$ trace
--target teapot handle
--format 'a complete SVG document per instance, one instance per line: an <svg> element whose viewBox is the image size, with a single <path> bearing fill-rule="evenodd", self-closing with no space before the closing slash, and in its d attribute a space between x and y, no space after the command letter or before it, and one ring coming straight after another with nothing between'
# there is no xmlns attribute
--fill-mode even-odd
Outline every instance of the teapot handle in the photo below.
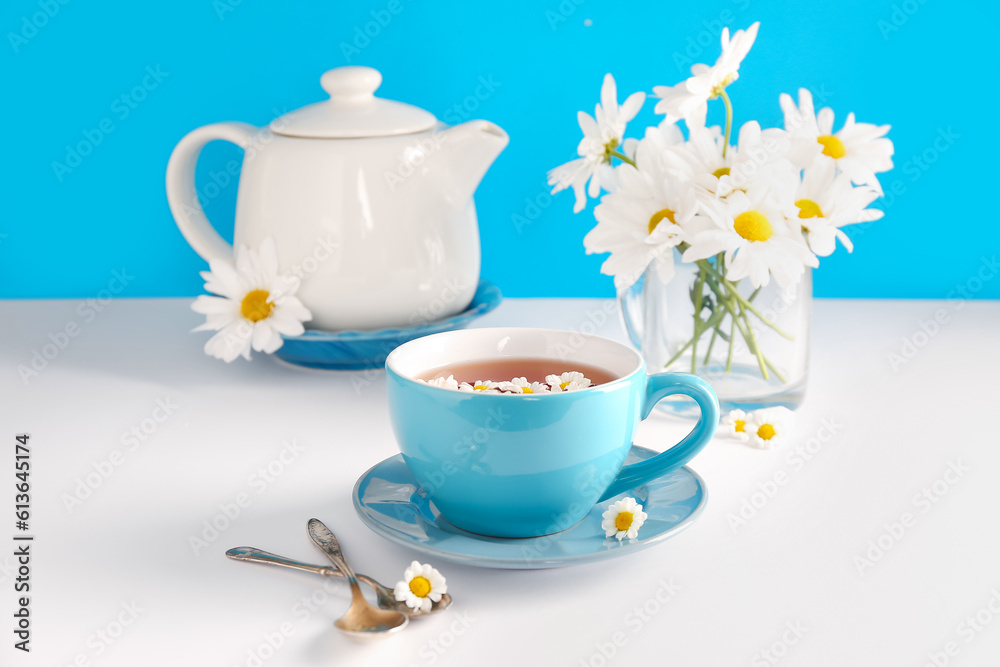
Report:
<svg viewBox="0 0 1000 667"><path fill-rule="evenodd" d="M233 255L232 246L224 240L212 226L206 217L199 201L195 185L195 169L200 152L207 143L214 140L224 140L236 144L245 150L250 147L252 137L259 129L246 123L224 122L204 126L187 134L174 149L168 163L166 175L166 187L168 203L178 228L191 247L206 261L217 259L231 259Z"/></svg>

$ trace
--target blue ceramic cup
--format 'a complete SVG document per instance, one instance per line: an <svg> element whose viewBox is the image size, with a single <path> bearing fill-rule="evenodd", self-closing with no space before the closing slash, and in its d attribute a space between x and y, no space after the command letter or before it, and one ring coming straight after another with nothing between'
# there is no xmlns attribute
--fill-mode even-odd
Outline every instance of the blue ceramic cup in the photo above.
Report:
<svg viewBox="0 0 1000 667"><path fill-rule="evenodd" d="M445 332L410 341L395 349L387 358L387 393L391 422L404 459L419 484L444 517L463 530L495 537L534 537L571 528L588 514L593 505L677 469L696 455L713 436L719 419L719 403L710 385L694 375L678 373L647 374L642 356L629 347L606 338L568 331L520 328L492 328ZM504 359L555 359L564 370L574 370L574 362L610 372L615 380L579 391L531 395L471 393L430 386L417 381L453 365ZM646 418L659 400L678 393L696 400L702 415L692 431L679 443L653 458L623 467L637 423Z"/></svg>

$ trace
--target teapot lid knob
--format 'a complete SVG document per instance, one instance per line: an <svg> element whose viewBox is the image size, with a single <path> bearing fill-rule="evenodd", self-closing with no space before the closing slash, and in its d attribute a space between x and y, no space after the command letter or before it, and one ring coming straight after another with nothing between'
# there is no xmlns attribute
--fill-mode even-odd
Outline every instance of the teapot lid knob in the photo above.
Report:
<svg viewBox="0 0 1000 667"><path fill-rule="evenodd" d="M380 72L373 68L361 66L343 66L328 71L323 74L320 82L322 87L334 100L341 101L355 100L360 101L371 99L382 82L382 76Z"/></svg>
<svg viewBox="0 0 1000 667"><path fill-rule="evenodd" d="M382 82L382 75L377 69L361 66L343 66L325 72L321 77L321 86L330 95L329 99L311 104L283 115L271 122L270 128L275 134L305 138L356 138L404 135L428 131L438 123L433 114L414 106L378 97L374 94Z"/></svg>

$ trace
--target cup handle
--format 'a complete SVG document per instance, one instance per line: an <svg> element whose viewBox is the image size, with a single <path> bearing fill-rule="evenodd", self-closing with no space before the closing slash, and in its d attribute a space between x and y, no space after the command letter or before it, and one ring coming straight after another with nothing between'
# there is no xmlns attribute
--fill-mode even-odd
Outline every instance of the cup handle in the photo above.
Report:
<svg viewBox="0 0 1000 667"><path fill-rule="evenodd" d="M191 132L182 139L172 152L167 168L166 185L168 202L176 223L185 238L198 255L207 261L233 258L233 249L215 230L206 217L198 199L195 187L195 169L199 155L204 145L213 140L226 140L246 150L250 147L252 137L258 128L245 123L226 122L204 126Z"/></svg>
<svg viewBox="0 0 1000 667"><path fill-rule="evenodd" d="M647 460L624 466L598 502L602 502L635 486L648 482L682 466L700 452L714 436L719 420L719 405L717 397L709 384L698 376L685 373L661 373L648 376L646 380L645 395L641 418L646 419L658 401L668 396L681 394L694 399L699 406L701 413L700 419L691 431L675 446Z"/></svg>

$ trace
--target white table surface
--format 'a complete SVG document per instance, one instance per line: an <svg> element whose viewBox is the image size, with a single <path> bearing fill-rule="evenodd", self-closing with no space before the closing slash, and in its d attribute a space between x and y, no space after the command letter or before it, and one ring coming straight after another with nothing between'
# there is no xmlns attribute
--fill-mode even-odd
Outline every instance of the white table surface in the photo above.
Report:
<svg viewBox="0 0 1000 667"><path fill-rule="evenodd" d="M816 301L812 369L807 401L797 414L798 435L779 450L761 451L718 438L690 465L705 478L711 499L697 523L673 539L630 557L554 570L510 571L480 569L439 562L456 602L448 613L412 624L401 635L362 645L339 634L331 624L346 608L346 588L313 575L233 562L222 556L229 546L251 545L319 563L325 560L306 537L306 520L316 515L334 528L356 568L391 584L419 554L373 535L353 513L350 490L360 473L397 451L387 418L382 373L303 371L263 358L228 366L201 353L206 334L187 333L199 320L184 300L113 300L91 319L83 301L0 302L0 619L0 664L43 666L482 665L801 665L806 666L995 665L1000 652L1000 350L997 346L1000 302ZM32 434L32 653L22 654L13 645L13 441L20 430ZM606 312L607 301L509 300L477 324L578 328ZM80 329L43 371L25 383L16 370L71 321ZM196 553L189 540L242 493L250 502L220 535ZM685 425L658 415L641 425L637 443L661 449L677 439ZM118 465L83 502L66 509L77 485L117 451ZM941 308L948 319L931 337L916 333ZM904 337L915 344L906 363L893 370L889 353L903 354ZM597 331L622 340L614 314ZM758 505L743 526L734 523L743 505ZM141 442L122 435L145 426L149 432ZM270 465L281 474L266 479L257 471ZM167 417L157 402L174 405ZM813 454L800 454L812 437Z"/></svg>

